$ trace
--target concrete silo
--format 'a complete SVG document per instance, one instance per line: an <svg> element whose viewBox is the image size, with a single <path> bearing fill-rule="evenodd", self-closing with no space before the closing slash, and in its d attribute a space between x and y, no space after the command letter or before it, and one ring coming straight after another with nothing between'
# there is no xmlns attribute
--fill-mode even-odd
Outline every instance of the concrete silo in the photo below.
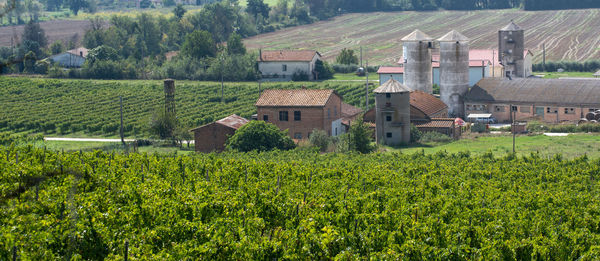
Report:
<svg viewBox="0 0 600 261"><path fill-rule="evenodd" d="M392 78L385 83L374 90L375 95L376 125L376 140L378 144L395 145L406 144L410 142L410 89L406 86Z"/></svg>
<svg viewBox="0 0 600 261"><path fill-rule="evenodd" d="M432 94L432 56L431 51L434 47L433 39L429 36L417 29L410 34L401 39L403 43L404 84L412 90L420 90L427 93Z"/></svg>
<svg viewBox="0 0 600 261"><path fill-rule="evenodd" d="M498 55L499 62L504 66L504 77L525 77L524 58L524 30L522 29L512 21L508 25L498 31L499 39L499 57Z"/></svg>
<svg viewBox="0 0 600 261"><path fill-rule="evenodd" d="M440 98L448 107L450 116L457 117L464 117L464 96L468 92L469 86L469 39L455 30L450 32L438 39L440 48Z"/></svg>

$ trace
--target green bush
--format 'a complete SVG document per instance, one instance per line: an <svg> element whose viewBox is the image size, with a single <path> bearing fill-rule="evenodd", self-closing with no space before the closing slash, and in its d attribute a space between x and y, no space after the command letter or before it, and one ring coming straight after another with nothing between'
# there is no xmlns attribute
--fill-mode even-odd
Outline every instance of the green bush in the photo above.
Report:
<svg viewBox="0 0 600 261"><path fill-rule="evenodd" d="M471 125L471 132L476 132L480 133L487 132L487 125L485 123L477 122Z"/></svg>
<svg viewBox="0 0 600 261"><path fill-rule="evenodd" d="M327 134L324 130L316 129L314 129L311 134L309 138L309 140L312 146L319 148L320 151L323 152L327 150L328 146L332 143L332 139Z"/></svg>
<svg viewBox="0 0 600 261"><path fill-rule="evenodd" d="M449 136L438 132L433 131L431 132L425 132L422 134L420 139L419 142L449 142L453 141L452 137Z"/></svg>
<svg viewBox="0 0 600 261"><path fill-rule="evenodd" d="M412 124L411 123L410 132L410 142L413 143L418 141L421 139L422 133L417 127Z"/></svg>
<svg viewBox="0 0 600 261"><path fill-rule="evenodd" d="M254 151L267 151L275 149L284 150L294 149L295 145L293 141L289 136L286 131L281 131L276 125L262 121L252 121L237 130L234 135L229 138L226 143L227 150L235 150L243 152Z"/></svg>

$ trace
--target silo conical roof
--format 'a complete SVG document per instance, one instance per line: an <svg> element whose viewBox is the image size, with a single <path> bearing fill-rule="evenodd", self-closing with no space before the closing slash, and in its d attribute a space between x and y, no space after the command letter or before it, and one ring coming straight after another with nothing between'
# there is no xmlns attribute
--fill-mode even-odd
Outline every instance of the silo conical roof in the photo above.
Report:
<svg viewBox="0 0 600 261"><path fill-rule="evenodd" d="M454 30L451 31L440 38L439 37L438 41L443 42L454 42L458 41L461 42L465 42L469 41L469 38Z"/></svg>
<svg viewBox="0 0 600 261"><path fill-rule="evenodd" d="M501 29L499 30L502 31L519 31L524 30L516 24L511 19L511 22L507 25Z"/></svg>
<svg viewBox="0 0 600 261"><path fill-rule="evenodd" d="M403 41L430 41L434 39L421 31L417 29L413 31L413 32L401 39Z"/></svg>
<svg viewBox="0 0 600 261"><path fill-rule="evenodd" d="M378 93L395 93L410 92L411 90L410 88L392 78L386 82L382 85L375 89L373 92Z"/></svg>

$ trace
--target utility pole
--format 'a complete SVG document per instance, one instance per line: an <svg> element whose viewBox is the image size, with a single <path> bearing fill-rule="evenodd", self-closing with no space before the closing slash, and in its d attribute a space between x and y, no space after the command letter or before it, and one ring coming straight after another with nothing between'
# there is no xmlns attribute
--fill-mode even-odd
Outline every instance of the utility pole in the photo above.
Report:
<svg viewBox="0 0 600 261"><path fill-rule="evenodd" d="M124 140L124 135L123 118L123 101L122 96L119 96L120 104L120 135L121 141L124 147L125 148L126 148L126 144Z"/></svg>
<svg viewBox="0 0 600 261"><path fill-rule="evenodd" d="M360 67L363 67L363 59L362 50L362 46L360 46Z"/></svg>
<svg viewBox="0 0 600 261"><path fill-rule="evenodd" d="M365 99L366 105L365 110L366 112L369 108L369 99L368 101L369 87L368 70L368 58L366 61L365 73L366 75L366 94Z"/></svg>
<svg viewBox="0 0 600 261"><path fill-rule="evenodd" d="M220 57L221 64L220 64L221 88L221 102L224 102L224 91L223 74L223 66L224 58L222 53Z"/></svg>
<svg viewBox="0 0 600 261"><path fill-rule="evenodd" d="M545 43L542 44L543 52L543 59L542 68L544 72L546 71L545 66L546 58L546 54Z"/></svg>
<svg viewBox="0 0 600 261"><path fill-rule="evenodd" d="M492 52L492 77L495 77L495 58L494 60L495 54L495 50L492 50L493 54Z"/></svg>
<svg viewBox="0 0 600 261"><path fill-rule="evenodd" d="M511 129L513 136L513 155L515 152L515 144L516 132L515 119L516 115L516 111L514 111L512 112L513 116ZM512 104L511 106L511 111L512 109Z"/></svg>

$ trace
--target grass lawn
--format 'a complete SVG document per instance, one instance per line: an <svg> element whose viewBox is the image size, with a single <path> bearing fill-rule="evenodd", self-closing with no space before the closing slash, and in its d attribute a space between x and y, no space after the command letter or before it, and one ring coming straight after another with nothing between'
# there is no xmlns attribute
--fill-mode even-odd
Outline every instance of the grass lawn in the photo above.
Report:
<svg viewBox="0 0 600 261"><path fill-rule="evenodd" d="M544 74L544 78L555 79L555 78L566 77L579 77L592 78L594 73L592 72L564 72L560 73L556 72L534 72L534 76L536 74Z"/></svg>
<svg viewBox="0 0 600 261"><path fill-rule="evenodd" d="M531 153L539 152L541 156L548 157L559 154L567 158L574 158L585 154L596 159L600 157L600 135L594 134L572 134L564 137L550 137L543 135L518 135L516 138L516 151L518 155L528 155ZM443 144L424 144L401 148L386 148L392 151L399 151L410 154L423 150L427 154L433 153L444 150L449 153L454 153L470 151L472 155L480 155L490 151L496 156L503 156L512 151L512 135L485 135L483 136L464 137L463 139L454 142Z"/></svg>
<svg viewBox="0 0 600 261"><path fill-rule="evenodd" d="M366 81L366 76L358 76L354 73L335 73L334 76L333 80L339 81L343 80L356 81ZM369 73L369 82L373 81L374 82L379 80L378 74L376 72L373 72Z"/></svg>
<svg viewBox="0 0 600 261"><path fill-rule="evenodd" d="M81 150L86 151L98 150L107 151L123 152L124 150L121 143L111 142L92 142L70 141L38 141L33 144L34 146L39 147L45 147L51 150L63 151L77 151ZM138 147L138 152L143 153L168 153L187 154L194 153L194 148L192 144L188 150L186 144L182 150L176 147L172 147L148 146Z"/></svg>

